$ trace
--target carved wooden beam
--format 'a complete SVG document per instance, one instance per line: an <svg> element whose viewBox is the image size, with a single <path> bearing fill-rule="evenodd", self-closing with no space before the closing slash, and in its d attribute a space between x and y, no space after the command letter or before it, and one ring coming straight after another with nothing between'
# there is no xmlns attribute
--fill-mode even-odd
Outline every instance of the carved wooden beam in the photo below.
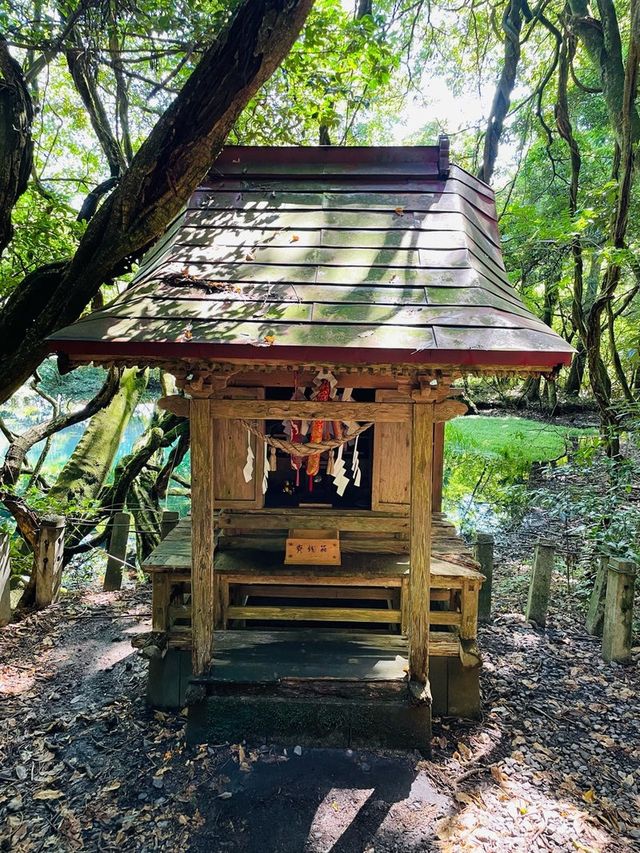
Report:
<svg viewBox="0 0 640 853"><path fill-rule="evenodd" d="M412 403L363 403L276 401L230 400L212 399L211 416L217 418L260 420L313 420L317 419L381 423L410 422ZM466 404L451 399L433 403L433 421L444 422L467 412ZM189 417L189 398L174 395L159 398L157 404L160 409L184 417ZM424 402L419 397L415 403Z"/></svg>
<svg viewBox="0 0 640 853"><path fill-rule="evenodd" d="M412 403L365 403L274 401L232 400L212 399L211 414L212 418L260 420L317 420L315 419L367 422L410 422ZM162 397L158 402L159 408L187 417L189 408L189 400L178 396Z"/></svg>

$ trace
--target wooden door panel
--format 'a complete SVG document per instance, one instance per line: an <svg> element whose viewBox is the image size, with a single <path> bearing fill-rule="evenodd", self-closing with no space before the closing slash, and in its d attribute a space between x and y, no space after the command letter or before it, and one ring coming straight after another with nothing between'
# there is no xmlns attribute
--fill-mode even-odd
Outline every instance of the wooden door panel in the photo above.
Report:
<svg viewBox="0 0 640 853"><path fill-rule="evenodd" d="M411 423L378 423L374 428L373 470L372 485L372 510L395 512L407 511L410 503L411 439ZM432 481L433 512L441 512L444 442L444 423L434 423L434 461ZM407 402L407 395L397 391L387 390L376 390L376 402Z"/></svg>
<svg viewBox="0 0 640 853"><path fill-rule="evenodd" d="M374 428L372 492L372 509L380 511L400 512L408 510L410 501L411 435L411 423L377 423ZM390 390L377 390L375 396L376 402L406 402L408 398L407 394Z"/></svg>
<svg viewBox="0 0 640 853"><path fill-rule="evenodd" d="M255 456L253 477L247 484L242 473L247 459L247 429L238 420L220 419L214 421L215 437L215 463L214 467L215 501L216 508L236 509L249 508L260 508L264 506L264 496L262 492L262 485L264 465L264 444L251 434L251 446ZM264 400L264 388L228 388L218 396L224 399L237 399ZM264 422L255 422L260 430L264 430Z"/></svg>

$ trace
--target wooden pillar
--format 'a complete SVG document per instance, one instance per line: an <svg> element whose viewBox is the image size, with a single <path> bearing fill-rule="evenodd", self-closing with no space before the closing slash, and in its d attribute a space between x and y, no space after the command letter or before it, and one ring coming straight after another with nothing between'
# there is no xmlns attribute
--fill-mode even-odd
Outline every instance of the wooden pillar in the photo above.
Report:
<svg viewBox="0 0 640 853"><path fill-rule="evenodd" d="M409 679L423 685L428 685L431 535L434 417L434 403L416 400L413 407L412 425L410 535L409 653Z"/></svg>
<svg viewBox="0 0 640 853"><path fill-rule="evenodd" d="M179 512L175 511L164 511L161 516L160 535L162 540L176 527L179 522L180 516Z"/></svg>
<svg viewBox="0 0 640 853"><path fill-rule="evenodd" d="M611 558L609 562L603 626L602 655L606 661L626 661L631 654L634 589L636 573L634 562Z"/></svg>
<svg viewBox="0 0 640 853"><path fill-rule="evenodd" d="M483 533L477 533L474 548L475 557L480 565L480 569L485 578L485 580L480 588L478 606L478 619L480 623L489 623L491 616L492 594L492 584L494 549L494 538L491 534Z"/></svg>
<svg viewBox="0 0 640 853"><path fill-rule="evenodd" d="M131 517L130 513L122 512L116 512L114 516L108 552L108 558L103 587L104 591L121 590L123 569L126 559Z"/></svg>
<svg viewBox="0 0 640 853"><path fill-rule="evenodd" d="M551 582L555 559L555 544L549 540L542 539L536 544L525 617L541 626L546 626L547 614Z"/></svg>
<svg viewBox="0 0 640 853"><path fill-rule="evenodd" d="M214 591L214 423L211 413L212 402L208 399L191 399L190 404L191 442L192 554L191 583L192 607L192 662L194 675L200 675L206 671L212 659L215 602Z"/></svg>
<svg viewBox="0 0 640 853"><path fill-rule="evenodd" d="M11 569L10 552L10 536L3 532L0 536L0 627L9 623L11 619L10 588Z"/></svg>
<svg viewBox="0 0 640 853"><path fill-rule="evenodd" d="M36 553L36 608L43 608L56 601L58 596L61 582L64 545L65 521L64 516L44 516L41 522Z"/></svg>

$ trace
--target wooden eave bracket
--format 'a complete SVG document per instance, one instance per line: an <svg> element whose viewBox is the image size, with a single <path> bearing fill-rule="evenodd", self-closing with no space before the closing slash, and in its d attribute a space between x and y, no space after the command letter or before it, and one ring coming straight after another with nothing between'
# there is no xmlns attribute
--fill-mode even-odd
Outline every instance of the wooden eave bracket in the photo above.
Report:
<svg viewBox="0 0 640 853"><path fill-rule="evenodd" d="M462 392L451 388L452 376L443 376L436 378L430 375L420 375L418 379L419 387L411 392L411 397L416 404L430 404L432 408L432 416L434 421L443 422L466 413L468 408L463 402L454 398Z"/></svg>
<svg viewBox="0 0 640 853"><path fill-rule="evenodd" d="M195 369L185 368L173 370L176 381L176 386L193 398L208 398L221 391L225 390L229 381L235 373L240 372L240 368L234 371L220 372L213 370Z"/></svg>

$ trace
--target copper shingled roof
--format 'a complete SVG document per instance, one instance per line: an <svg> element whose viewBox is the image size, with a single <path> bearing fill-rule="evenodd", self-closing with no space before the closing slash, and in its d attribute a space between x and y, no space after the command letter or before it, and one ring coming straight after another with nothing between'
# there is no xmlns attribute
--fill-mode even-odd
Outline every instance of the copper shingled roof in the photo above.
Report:
<svg viewBox="0 0 640 853"><path fill-rule="evenodd" d="M154 248L145 256L133 285L109 305L52 335L52 348L80 358L109 355L261 360L317 359L359 363L407 363L550 368L570 362L572 348L527 309L508 280L502 258L492 189L448 161L448 143L444 137L437 147L339 148L228 147L219 157L212 172Z"/></svg>

